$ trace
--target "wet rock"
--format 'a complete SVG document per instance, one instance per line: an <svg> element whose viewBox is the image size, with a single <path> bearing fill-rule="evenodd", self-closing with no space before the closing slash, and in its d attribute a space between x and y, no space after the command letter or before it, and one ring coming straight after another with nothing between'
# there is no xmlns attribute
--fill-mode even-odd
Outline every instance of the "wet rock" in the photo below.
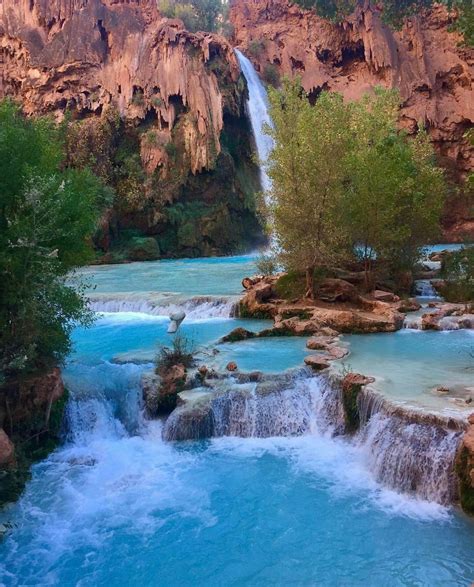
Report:
<svg viewBox="0 0 474 587"><path fill-rule="evenodd" d="M253 332L241 327L238 327L230 332L229 334L223 337L220 341L222 343L231 343L251 339L256 337L256 333Z"/></svg>
<svg viewBox="0 0 474 587"><path fill-rule="evenodd" d="M226 367L226 370L230 372L234 372L238 370L238 367L236 363L234 362L229 362Z"/></svg>
<svg viewBox="0 0 474 587"><path fill-rule="evenodd" d="M463 437L461 445L456 458L456 471L459 481L459 494L461 506L466 513L474 516L474 412L468 417L468 427L466 432Z"/></svg>
<svg viewBox="0 0 474 587"><path fill-rule="evenodd" d="M349 354L349 350L346 348L334 346L328 349L328 353L330 356L330 360L339 360L345 357Z"/></svg>
<svg viewBox="0 0 474 587"><path fill-rule="evenodd" d="M411 297L410 299L400 300L396 307L397 310L402 313L406 313L419 311L421 308L421 304Z"/></svg>
<svg viewBox="0 0 474 587"><path fill-rule="evenodd" d="M325 357L317 355L312 355L307 357L306 357L304 361L306 365L310 367L316 371L321 371L330 367L328 360Z"/></svg>
<svg viewBox="0 0 474 587"><path fill-rule="evenodd" d="M13 444L4 430L0 428L0 468L9 466L13 464L15 460L15 448Z"/></svg>
<svg viewBox="0 0 474 587"><path fill-rule="evenodd" d="M327 350L329 346L335 339L331 337L321 336L316 337L311 337L307 342L306 347L311 350Z"/></svg>

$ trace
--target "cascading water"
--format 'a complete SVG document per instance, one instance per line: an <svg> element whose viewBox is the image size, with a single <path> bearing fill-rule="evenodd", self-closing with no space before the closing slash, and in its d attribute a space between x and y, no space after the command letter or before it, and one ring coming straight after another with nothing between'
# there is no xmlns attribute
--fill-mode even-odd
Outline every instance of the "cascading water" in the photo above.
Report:
<svg viewBox="0 0 474 587"><path fill-rule="evenodd" d="M92 311L106 313L122 313L135 312L159 316L168 316L177 311L184 311L188 320L201 320L215 318L230 318L235 314L237 303L237 298L231 297L196 296L190 299L180 299L176 296L151 293L118 292L116 293L93 293L89 295L89 306Z"/></svg>
<svg viewBox="0 0 474 587"><path fill-rule="evenodd" d="M260 164L260 173L262 186L267 203L271 189L271 181L266 170L266 165L270 154L273 148L273 139L264 131L265 125L271 126L272 124L269 112L269 106L267 92L255 69L249 59L236 49L235 51L243 73L247 81L249 94L248 109L253 131Z"/></svg>
<svg viewBox="0 0 474 587"><path fill-rule="evenodd" d="M259 383L236 384L232 379L220 383L213 395L196 403L178 409L169 418L163 430L165 440L186 440L199 438L233 436L248 438L341 435L345 432L344 414L340 389L338 385L326 379L297 373L294 377L275 377ZM366 391L360 396L361 430L348 444L357 446L367 467L384 486L442 504L452 503L457 497L456 477L454 471L455 456L463 431L462 424L425 419L414 412L395 413L390 404L376 393Z"/></svg>

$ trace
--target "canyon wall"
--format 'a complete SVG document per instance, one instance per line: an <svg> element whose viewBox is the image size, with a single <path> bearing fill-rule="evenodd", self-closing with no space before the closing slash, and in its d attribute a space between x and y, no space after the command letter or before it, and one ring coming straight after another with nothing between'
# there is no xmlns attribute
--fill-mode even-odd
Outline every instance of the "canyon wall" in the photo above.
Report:
<svg viewBox="0 0 474 587"><path fill-rule="evenodd" d="M204 224L220 213L224 223L230 226L248 224L250 237L259 232L251 200L258 187L257 171L251 161L251 147L246 136L244 108L246 89L231 45L223 37L202 33L192 34L185 30L181 21L161 18L153 0L2 0L0 4L0 95L19 99L26 114L50 114L60 121L69 111L73 126L80 120L82 136L91 132L87 128L115 111L122 121L106 147L114 150L127 148L140 158L140 185L135 187L135 196L124 207L120 201L104 220L101 246L106 249L122 229L138 229L139 236L158 237L171 226L166 207L179 201L185 209L191 186L203 210L183 216L197 218ZM245 230L231 230L232 239L225 238L218 227L212 226L200 242L192 243L188 247L191 254L222 252L237 245ZM115 161L122 178L128 165L123 156ZM249 167L249 182L241 181L241 165ZM95 141L91 148L95 163L100 146ZM215 171L222 167L226 169L226 181ZM173 232L184 228L179 218Z"/></svg>
<svg viewBox="0 0 474 587"><path fill-rule="evenodd" d="M338 91L348 99L357 99L377 85L390 88L399 88L401 96L400 124L412 134L422 122L428 130L439 155L441 164L447 168L450 176L457 180L463 180L474 168L474 146L464 134L474 125L474 49L462 46L462 38L457 32L449 32L452 19L444 7L438 6L420 16L410 19L400 31L394 31L383 24L376 8L371 8L369 2L340 24L330 22L286 0L232 0L230 17L234 28L234 42L253 62L264 78L274 80L278 75L299 76L306 91L314 98L323 90ZM453 238L462 237L463 232L472 238L474 234L474 211L466 198L452 198L446 210L445 224Z"/></svg>

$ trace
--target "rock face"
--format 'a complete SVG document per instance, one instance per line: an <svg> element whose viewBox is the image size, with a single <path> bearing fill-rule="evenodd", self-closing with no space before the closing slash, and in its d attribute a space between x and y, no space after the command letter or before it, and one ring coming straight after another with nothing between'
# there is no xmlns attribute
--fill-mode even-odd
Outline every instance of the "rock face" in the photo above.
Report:
<svg viewBox="0 0 474 587"><path fill-rule="evenodd" d="M461 38L459 34L449 31L451 20L447 11L439 5L421 16L409 20L401 31L393 31L382 23L376 8L367 7L368 3L341 24L334 24L285 0L231 0L231 19L235 32L235 42L253 61L258 70L263 74L271 67L282 75L300 76L304 88L314 98L323 90L338 91L347 99L357 99L376 85L399 88L403 102L400 112L400 125L413 133L421 121L425 124L444 165L459 177L463 177L474 168L474 148L464 135L474 123L474 104L472 89L474 73L474 49L459 46ZM467 203L452 203L446 213L446 224L453 229L453 238L467 232L472 235L473 219Z"/></svg>
<svg viewBox="0 0 474 587"><path fill-rule="evenodd" d="M459 479L459 490L461 506L469 514L474 515L474 412L469 418L469 426L465 434L457 457L456 468Z"/></svg>
<svg viewBox="0 0 474 587"><path fill-rule="evenodd" d="M244 113L245 87L232 47L223 37L201 33L192 34L185 30L181 21L160 18L155 0L86 0L54 1L4 0L0 5L0 97L9 96L20 99L27 114L53 114L59 121L69 109L73 118L95 123L109 111L117 112L125 123L120 132L133 137L144 177L132 204L120 202L119 212L106 220L102 242L107 244L110 225L125 229L136 228L150 237L163 232L167 224L164 206L183 199L182 189L192 188L196 198L204 201L204 205L224 203L224 210L220 210L220 223L236 221L239 213L244 217L246 192L236 177L240 157L249 165L250 182L258 190L257 172L250 160L250 142L244 143L238 127L246 125ZM209 222L199 227L208 243L208 251L198 251L204 245L182 235L183 246L199 252L212 252L212 246L225 252L226 238L221 243L213 231L218 230ZM218 166L226 171L226 183L219 182ZM258 223L254 220L249 229L254 232ZM231 206L222 192L231 195Z"/></svg>

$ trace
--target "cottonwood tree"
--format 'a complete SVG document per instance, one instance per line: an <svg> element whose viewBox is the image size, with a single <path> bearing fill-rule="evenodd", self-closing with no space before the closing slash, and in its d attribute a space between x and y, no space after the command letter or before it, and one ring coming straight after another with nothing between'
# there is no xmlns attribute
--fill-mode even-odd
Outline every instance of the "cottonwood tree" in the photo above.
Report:
<svg viewBox="0 0 474 587"><path fill-rule="evenodd" d="M270 90L270 112L274 127L265 131L272 136L275 146L269 158L268 173L273 182L272 195L273 204L271 212L280 259L288 269L304 270L306 277L306 297L314 298L314 273L316 268L327 267L339 258L344 248L346 233L340 230L342 215L341 204L343 197L346 172L343 159L348 147L348 112L340 95L327 93L321 95L315 106L311 106L298 81L284 80L282 91Z"/></svg>
<svg viewBox="0 0 474 587"><path fill-rule="evenodd" d="M350 113L351 146L345 157L345 164L349 178L346 185L344 208L346 218L345 225L350 234L355 250L364 263L366 287L369 291L373 286L373 264L375 260L388 263L393 274L402 270L411 270L418 259L423 245L435 237L439 230L439 221L445 193L445 184L442 170L436 166L433 148L425 131L421 129L414 141L396 127L399 98L397 92L377 89L375 93L349 105Z"/></svg>

